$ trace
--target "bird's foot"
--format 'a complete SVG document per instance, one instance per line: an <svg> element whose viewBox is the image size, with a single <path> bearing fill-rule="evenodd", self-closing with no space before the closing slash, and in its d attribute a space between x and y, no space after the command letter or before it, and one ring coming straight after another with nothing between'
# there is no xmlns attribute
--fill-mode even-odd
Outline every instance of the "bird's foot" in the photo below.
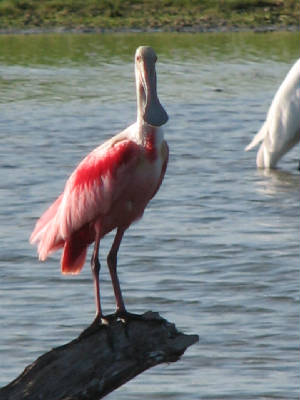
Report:
<svg viewBox="0 0 300 400"><path fill-rule="evenodd" d="M81 338L89 336L99 331L99 329L104 328L109 326L109 323L105 317L97 315L91 324L80 334L79 338Z"/></svg>
<svg viewBox="0 0 300 400"><path fill-rule="evenodd" d="M114 315L115 319L115 320L120 321L126 324L127 323L128 323L131 321L143 321L144 319L143 315L135 314L136 313L131 313L125 310L117 310Z"/></svg>
<svg viewBox="0 0 300 400"><path fill-rule="evenodd" d="M114 342L113 331L111 325L111 321L112 323L110 316L98 315L97 314L93 322L90 327L90 328L94 327L95 330L104 329L104 331L106 335L107 343L113 353L114 351Z"/></svg>
<svg viewBox="0 0 300 400"><path fill-rule="evenodd" d="M165 321L159 314L155 312L149 311L143 314L137 314L129 312L125 309L121 310L118 310L113 314L108 315L103 318L109 323L112 322L116 322L120 321L126 324L127 324L132 321L142 321L146 322L148 321L160 323L166 322Z"/></svg>
<svg viewBox="0 0 300 400"><path fill-rule="evenodd" d="M129 322L132 320L137 320L142 321L148 319L141 315L128 312L125 310L117 310L115 313L106 315L98 316L95 318L91 326L93 325L102 326L108 326L115 322L119 321L124 323Z"/></svg>
<svg viewBox="0 0 300 400"><path fill-rule="evenodd" d="M115 322L121 322L124 326L126 336L129 337L128 330L128 326L130 321L135 320L143 320L143 316L141 315L130 313L125 310L119 310L114 313L107 315L97 315L92 323L80 336L80 338L91 335L96 332L100 329L104 329L106 334L108 344L113 353L115 349L114 343L113 326Z"/></svg>
<svg viewBox="0 0 300 400"><path fill-rule="evenodd" d="M125 336L129 339L130 336L129 331L129 327L131 322L136 321L144 321L144 319L142 315L131 313L125 310L125 309L123 310L117 310L113 315L114 320L123 324Z"/></svg>

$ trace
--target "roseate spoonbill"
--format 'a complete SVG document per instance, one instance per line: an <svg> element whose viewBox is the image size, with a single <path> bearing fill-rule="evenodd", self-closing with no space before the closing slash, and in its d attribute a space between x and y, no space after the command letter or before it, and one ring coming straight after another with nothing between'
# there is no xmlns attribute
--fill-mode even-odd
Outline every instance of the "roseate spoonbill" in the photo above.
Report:
<svg viewBox="0 0 300 400"><path fill-rule="evenodd" d="M164 138L161 126L167 122L168 116L157 96L155 64L157 57L153 49L147 46L141 46L135 52L135 69L137 104L137 121L126 129L95 149L82 160L67 181L63 192L41 217L38 221L30 238L31 244L38 244L39 259L43 261L54 251L63 248L61 260L61 270L63 274L79 274L84 264L88 246L94 242L91 265L94 282L96 306L96 317L100 322L104 322L101 306L99 280L100 263L98 257L100 240L109 232L116 229L116 234L107 261L116 300L116 316L130 315L126 311L117 274L117 255L124 232L134 221L142 217L146 205L159 189L166 170L168 159L168 146Z"/></svg>
<svg viewBox="0 0 300 400"><path fill-rule="evenodd" d="M253 148L260 142L262 142L258 151L256 159L257 168L274 168L281 157L290 150L293 146L299 142L300 138L300 59L298 59L288 73L275 95L267 114L266 120L259 131L255 136L251 142L245 149L247 151Z"/></svg>

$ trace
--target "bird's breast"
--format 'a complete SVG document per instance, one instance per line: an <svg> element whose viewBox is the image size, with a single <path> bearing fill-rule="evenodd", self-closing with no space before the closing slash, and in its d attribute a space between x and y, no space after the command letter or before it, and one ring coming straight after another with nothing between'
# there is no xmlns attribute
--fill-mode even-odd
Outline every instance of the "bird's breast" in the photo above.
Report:
<svg viewBox="0 0 300 400"><path fill-rule="evenodd" d="M151 127L148 131L145 140L145 145L144 145L146 156L149 160L151 162L155 161L158 155L157 146L158 148L156 141L157 143L156 131L155 129Z"/></svg>
<svg viewBox="0 0 300 400"><path fill-rule="evenodd" d="M159 148L146 149L140 153L130 177L121 195L113 206L114 210L112 214L117 217L116 226L125 225L130 225L135 220L142 216L145 208L157 189L160 183L163 165L163 157L160 145Z"/></svg>

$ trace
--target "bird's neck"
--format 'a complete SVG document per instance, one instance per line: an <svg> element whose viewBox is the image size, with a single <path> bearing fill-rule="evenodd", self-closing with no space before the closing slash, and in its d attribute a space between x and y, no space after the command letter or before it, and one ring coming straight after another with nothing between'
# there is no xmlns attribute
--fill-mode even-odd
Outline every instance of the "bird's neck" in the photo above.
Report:
<svg viewBox="0 0 300 400"><path fill-rule="evenodd" d="M156 147L162 142L163 138L163 133L162 128L153 126L146 123L142 120L138 121L137 120L136 127L137 125L136 137L137 141L143 146L146 147L152 146L150 147Z"/></svg>

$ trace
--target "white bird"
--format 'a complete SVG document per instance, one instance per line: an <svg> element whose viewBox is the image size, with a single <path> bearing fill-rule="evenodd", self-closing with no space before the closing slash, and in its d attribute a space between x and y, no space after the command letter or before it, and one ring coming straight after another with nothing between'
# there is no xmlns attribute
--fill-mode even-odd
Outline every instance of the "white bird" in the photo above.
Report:
<svg viewBox="0 0 300 400"><path fill-rule="evenodd" d="M256 159L257 168L274 168L281 157L290 150L293 146L299 142L300 138L300 59L298 59L292 67L277 91L269 108L266 119L260 130L255 136L249 145L244 149L247 151L253 148L261 142L262 142L258 151Z"/></svg>

